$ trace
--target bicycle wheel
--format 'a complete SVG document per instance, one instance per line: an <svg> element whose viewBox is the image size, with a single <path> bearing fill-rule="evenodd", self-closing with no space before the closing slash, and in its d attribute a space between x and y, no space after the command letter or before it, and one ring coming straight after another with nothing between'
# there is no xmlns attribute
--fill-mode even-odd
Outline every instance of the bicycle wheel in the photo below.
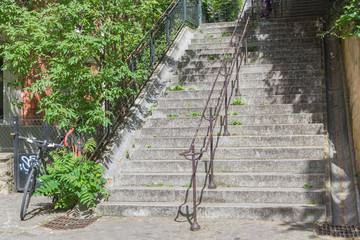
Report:
<svg viewBox="0 0 360 240"><path fill-rule="evenodd" d="M20 215L20 219L23 220L24 220L30 201L32 195L33 195L35 188L36 185L37 169L36 167L32 167L30 172L27 178L26 184L25 184L23 196L21 206Z"/></svg>

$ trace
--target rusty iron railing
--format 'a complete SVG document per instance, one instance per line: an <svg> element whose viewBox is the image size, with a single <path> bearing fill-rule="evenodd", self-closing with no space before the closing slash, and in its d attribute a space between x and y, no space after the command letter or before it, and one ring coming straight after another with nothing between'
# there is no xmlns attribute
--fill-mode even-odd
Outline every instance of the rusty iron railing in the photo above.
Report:
<svg viewBox="0 0 360 240"><path fill-rule="evenodd" d="M197 211L196 188L196 161L200 161L204 153L208 151L210 146L210 181L208 187L210 189L214 189L217 187L214 181L214 168L213 163L215 152L213 136L214 128L220 116L220 112L224 106L224 114L222 123L224 126L224 131L223 136L229 136L230 134L228 130L228 110L231 100L232 94L229 94L228 89L234 69L236 69L236 83L235 95L240 96L239 79L239 75L240 65L239 61L240 53L244 42L245 54L245 64L248 58L247 41L247 30L250 19L250 15L246 13L254 13L253 5L254 1L252 0L245 0L236 22L228 48L224 54L224 57L221 65L218 71L200 119L188 151L181 154L188 160L192 160L192 177L193 199L193 222L189 230L195 231L199 230L200 226L197 221ZM205 138L205 142L200 150L196 151L195 144L201 126L204 121L209 121L209 130L208 134ZM220 77L224 77L224 82L220 97L221 99L215 108L209 106L210 104L210 100L213 96L215 87ZM229 50L235 47L235 52L231 61L229 61L228 57ZM238 29L242 23L244 24L242 33L240 39L238 35ZM231 62L230 66L227 65ZM245 13L245 7L247 8ZM250 9L248 6L250 4Z"/></svg>

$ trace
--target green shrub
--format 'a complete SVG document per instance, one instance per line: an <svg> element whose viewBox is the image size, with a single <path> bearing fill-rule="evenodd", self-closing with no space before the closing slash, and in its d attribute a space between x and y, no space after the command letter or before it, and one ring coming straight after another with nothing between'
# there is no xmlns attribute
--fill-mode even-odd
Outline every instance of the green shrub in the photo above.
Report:
<svg viewBox="0 0 360 240"><path fill-rule="evenodd" d="M58 199L55 203L54 209L68 209L73 207L78 203L84 204L88 207L95 207L101 197L107 197L110 195L105 191L104 184L108 181L101 176L104 173L103 166L87 159L86 155L76 157L73 153L66 153L65 150L60 150L55 158L53 163L47 167L48 175L44 175L37 179L43 183L34 191L36 196L45 195L43 196L55 197ZM87 153L92 152L96 146L96 142L92 139L87 142L84 148Z"/></svg>
<svg viewBox="0 0 360 240"><path fill-rule="evenodd" d="M182 88L182 84L177 84L176 86L172 88L173 87L169 87L168 90L169 91L181 91L186 89L183 87Z"/></svg>
<svg viewBox="0 0 360 240"><path fill-rule="evenodd" d="M233 101L233 105L238 105L238 106L242 105L246 105L245 99L244 101L241 97L235 97Z"/></svg>

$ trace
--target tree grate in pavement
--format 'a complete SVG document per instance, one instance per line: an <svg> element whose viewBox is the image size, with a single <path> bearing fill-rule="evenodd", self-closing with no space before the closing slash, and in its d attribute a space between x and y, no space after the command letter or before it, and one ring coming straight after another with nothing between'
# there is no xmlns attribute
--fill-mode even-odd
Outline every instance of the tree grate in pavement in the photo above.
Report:
<svg viewBox="0 0 360 240"><path fill-rule="evenodd" d="M318 223L316 226L316 231L317 235L336 237L351 238L360 237L360 226L348 225L336 225L325 223Z"/></svg>
<svg viewBox="0 0 360 240"><path fill-rule="evenodd" d="M95 222L98 218L96 216L95 218L81 219L72 218L67 216L61 216L54 219L49 222L44 224L43 227L46 227L55 230L66 230L81 229L86 227L90 225Z"/></svg>

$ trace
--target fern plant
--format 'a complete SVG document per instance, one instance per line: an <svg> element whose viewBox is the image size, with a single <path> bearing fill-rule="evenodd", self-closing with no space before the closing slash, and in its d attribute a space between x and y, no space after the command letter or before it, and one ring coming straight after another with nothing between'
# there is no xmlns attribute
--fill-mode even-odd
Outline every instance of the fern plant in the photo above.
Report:
<svg viewBox="0 0 360 240"><path fill-rule="evenodd" d="M36 196L42 195L57 198L54 208L67 209L74 207L78 203L84 204L88 207L95 207L101 197L107 197L110 195L105 191L104 184L108 181L101 176L104 173L103 166L87 159L86 155L76 157L73 153L68 153L64 150L60 150L54 158L54 162L47 167L48 174L37 178L43 184L37 188L35 192ZM96 144L95 139L91 139L85 144L84 149L86 153L90 153L94 151Z"/></svg>

